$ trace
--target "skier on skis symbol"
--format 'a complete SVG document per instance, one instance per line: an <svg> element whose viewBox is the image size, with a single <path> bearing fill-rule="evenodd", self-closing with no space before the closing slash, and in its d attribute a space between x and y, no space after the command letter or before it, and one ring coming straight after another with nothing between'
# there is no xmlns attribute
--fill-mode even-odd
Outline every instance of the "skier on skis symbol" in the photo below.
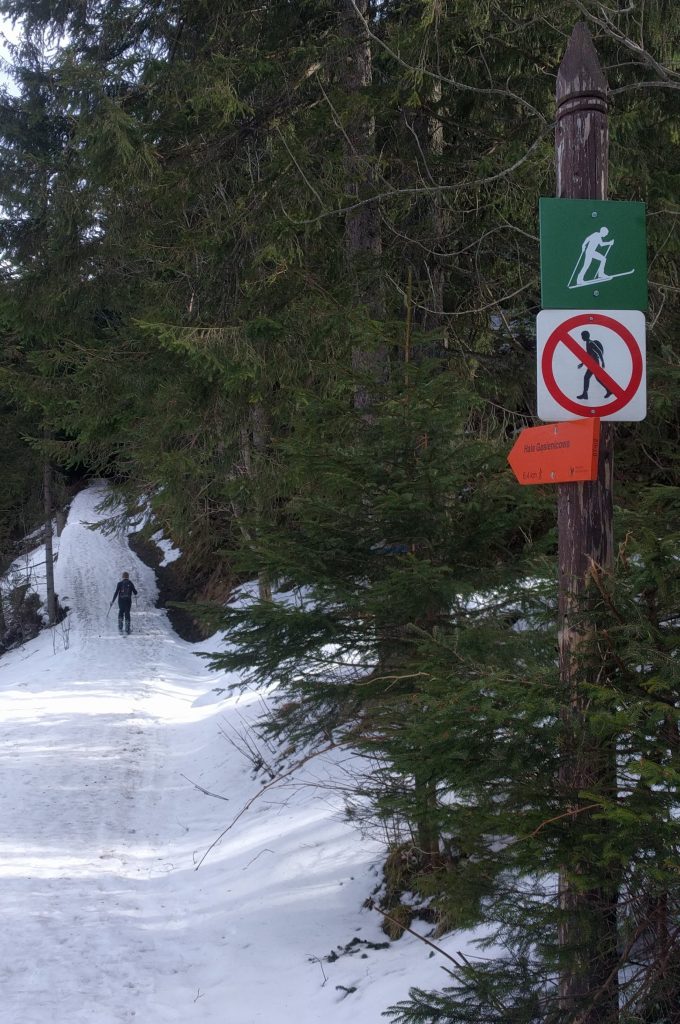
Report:
<svg viewBox="0 0 680 1024"><path fill-rule="evenodd" d="M619 277L628 276L635 272L634 268L630 270L614 274L607 274L606 269L606 262L615 240L608 238L609 229L605 226L587 236L582 243L580 252L568 283L569 290L607 282ZM585 279L593 264L597 264L594 277Z"/></svg>
<svg viewBox="0 0 680 1024"><path fill-rule="evenodd" d="M541 306L546 309L577 309L646 310L648 305L647 284L647 253L645 229L645 204L637 202L541 197L539 204L541 284Z"/></svg>

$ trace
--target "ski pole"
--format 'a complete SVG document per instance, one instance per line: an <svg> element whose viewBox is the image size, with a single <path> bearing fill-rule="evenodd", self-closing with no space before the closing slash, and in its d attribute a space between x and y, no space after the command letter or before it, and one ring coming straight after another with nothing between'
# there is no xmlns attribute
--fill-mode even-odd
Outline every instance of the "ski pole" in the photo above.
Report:
<svg viewBox="0 0 680 1024"><path fill-rule="evenodd" d="M571 275L568 282L567 287L570 288L572 287L572 283L581 262L581 259L584 255L582 251L574 267Z"/></svg>

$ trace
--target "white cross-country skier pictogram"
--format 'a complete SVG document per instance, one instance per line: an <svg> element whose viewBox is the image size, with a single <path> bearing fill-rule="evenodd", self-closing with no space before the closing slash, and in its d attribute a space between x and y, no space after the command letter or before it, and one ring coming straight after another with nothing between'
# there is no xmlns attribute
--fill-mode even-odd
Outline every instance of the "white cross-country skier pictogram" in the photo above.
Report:
<svg viewBox="0 0 680 1024"><path fill-rule="evenodd" d="M606 263L614 243L614 239L608 239L609 229L605 226L587 236L582 243L580 252L568 283L569 290L607 282L616 278L633 274L635 269L613 274L606 273ZM597 264L594 277L585 279L593 264Z"/></svg>

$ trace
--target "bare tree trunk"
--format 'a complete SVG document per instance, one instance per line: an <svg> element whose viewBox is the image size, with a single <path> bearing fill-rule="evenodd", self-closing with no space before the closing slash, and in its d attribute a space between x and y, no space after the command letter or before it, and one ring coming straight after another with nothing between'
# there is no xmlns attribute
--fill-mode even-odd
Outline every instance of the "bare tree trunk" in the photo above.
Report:
<svg viewBox="0 0 680 1024"><path fill-rule="evenodd" d="M588 580L591 573L610 572L613 565L613 429L611 424L602 424L598 478L591 482L558 485L559 603L559 657L565 704L561 715L564 724L559 783L565 805L572 813L573 844L587 850L585 834L603 828L591 820L580 793L601 791L611 798L616 792L615 747L610 740L603 741L594 735L588 723L588 684L595 684L598 668L584 664L583 649L592 639L593 628L588 609ZM559 991L562 1011L580 1024L611 1024L618 1020L617 879L605 879L596 887L582 881L593 874L593 864L583 852L580 860L572 855L562 866L559 878L560 923L557 936L562 960ZM588 28L582 22L575 27L558 74L557 91L558 118L556 139L558 191L559 198L606 199L608 162L607 87Z"/></svg>
<svg viewBox="0 0 680 1024"><path fill-rule="evenodd" d="M443 327L444 295L445 272L441 256L434 255L426 267L429 279L429 294L428 309L424 321L425 330L432 331ZM431 200L432 239L431 243L435 253L439 253L445 244L449 221L449 213L442 191L436 191ZM428 118L429 150L437 162L444 154L444 129L441 117ZM442 82L434 81L431 94L433 104L439 111L442 95Z"/></svg>
<svg viewBox="0 0 680 1024"><path fill-rule="evenodd" d="M372 56L370 42L365 26L369 11L369 0L340 0L340 31L346 43L346 56L340 71L343 87L352 100L352 112L345 129L344 152L346 205L350 207L345 214L345 250L352 280L357 304L365 309L369 318L375 321L382 320L386 311L380 264L382 249L379 205L376 200L371 201L376 192L375 121L372 113L363 102L365 89L372 84ZM387 351L384 345L379 344L370 348L354 348L352 356L352 366L357 373L378 383L386 380L388 369ZM372 400L370 385L357 386L354 403L358 409L369 410Z"/></svg>
<svg viewBox="0 0 680 1024"><path fill-rule="evenodd" d="M53 511L52 506L52 495L53 473L49 460L45 460L43 470L44 515L45 519L44 532L47 600L47 611L49 624L54 625L56 621L56 600L54 582L54 566L52 520ZM49 437L47 431L45 436Z"/></svg>
<svg viewBox="0 0 680 1024"><path fill-rule="evenodd" d="M440 838L436 823L437 801L436 783L432 778L423 776L417 769L414 774L414 788L416 811L416 836L419 849L424 858L431 864L437 861L440 851Z"/></svg>
<svg viewBox="0 0 680 1024"><path fill-rule="evenodd" d="M263 455L269 440L269 425L267 413L262 403L256 403L249 412L248 422L241 427L240 436L241 463L246 476L253 482L262 469L261 463ZM262 569L258 574L258 590L260 599L270 601L272 597L271 581ZM240 522L242 532L249 544L253 544L255 539L252 533L243 522L243 511L234 505L234 512ZM255 531L264 513L263 500L257 498L255 522Z"/></svg>
<svg viewBox="0 0 680 1024"><path fill-rule="evenodd" d="M5 615L4 610L4 604L2 591L0 588L0 640L1 642L7 630Z"/></svg>
<svg viewBox="0 0 680 1024"><path fill-rule="evenodd" d="M269 418L262 403L258 402L251 409L251 423L253 448L257 458L258 471L261 477L263 466L263 458L270 436ZM264 601L272 601L272 591L271 582L265 570L260 570L258 577L258 591L260 599ZM265 513L263 500L261 496L258 500L257 518L259 524Z"/></svg>
<svg viewBox="0 0 680 1024"><path fill-rule="evenodd" d="M433 216L435 232L434 239L438 252L445 243L445 237L448 226L448 211L445 205L442 192L437 191L433 200ZM441 263L441 257L436 257L432 273L432 300L434 316L441 322L444 306L444 269ZM444 141L443 124L438 120L432 120L432 150L437 156L442 157L444 150ZM436 83L434 91L439 102L441 98L441 83Z"/></svg>
<svg viewBox="0 0 680 1024"><path fill-rule="evenodd" d="M404 116L417 143L418 157L418 179L424 188L430 189L429 194L419 200L416 207L418 224L426 226L426 232L420 241L425 245L415 244L408 250L409 270L415 270L415 323L425 332L437 335L427 345L418 347L422 357L441 357L445 348L444 299L445 271L444 259L440 254L444 250L450 223L449 208L442 192L436 188L440 180L438 173L444 153L444 129L441 117L426 113L422 108L404 110ZM430 86L430 103L439 116L442 94L441 83L437 81Z"/></svg>

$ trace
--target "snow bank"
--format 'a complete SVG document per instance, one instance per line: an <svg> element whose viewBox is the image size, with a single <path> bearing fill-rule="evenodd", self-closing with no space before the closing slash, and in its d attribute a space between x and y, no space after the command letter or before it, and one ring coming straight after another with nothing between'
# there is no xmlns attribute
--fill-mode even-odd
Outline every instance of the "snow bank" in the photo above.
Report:
<svg viewBox="0 0 680 1024"><path fill-rule="evenodd" d="M260 711L260 694L229 695L233 678L209 673L195 646L175 636L163 611L155 608L155 575L129 550L124 532L110 537L89 528L105 490L93 487L77 496L61 539L55 588L72 611L64 623L0 659L0 760L2 767L0 869L4 914L0 944L1 1024L142 1024L319 1024L376 1024L384 1007L406 996L410 984L433 988L445 982L444 961L410 935L384 950L379 914L361 907L380 879L381 843L361 836L343 820L343 793L347 765L337 752L310 763L294 778L261 794L248 757L248 725ZM119 637L109 602L122 570L129 571L139 593L131 637ZM448 951L469 950L470 934L445 941Z"/></svg>

